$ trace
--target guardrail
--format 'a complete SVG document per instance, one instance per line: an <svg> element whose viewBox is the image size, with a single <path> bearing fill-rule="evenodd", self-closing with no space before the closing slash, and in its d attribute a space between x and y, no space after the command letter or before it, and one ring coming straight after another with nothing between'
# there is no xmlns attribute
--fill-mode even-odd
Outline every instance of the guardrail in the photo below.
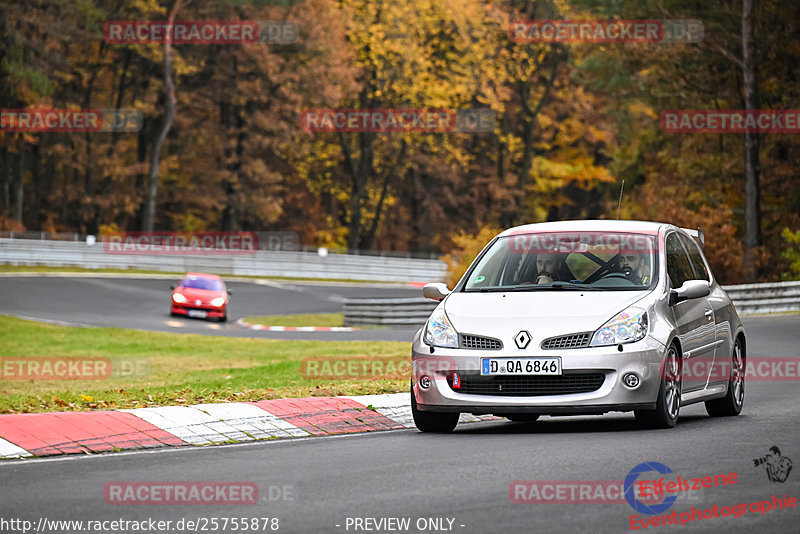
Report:
<svg viewBox="0 0 800 534"><path fill-rule="evenodd" d="M344 326L369 325L422 326L438 303L421 298L385 299L347 299L344 304ZM782 282L780 283L769 283L723 286L733 301L738 313L744 315L759 313L773 313L795 311L800 311L800 282Z"/></svg>
<svg viewBox="0 0 800 534"><path fill-rule="evenodd" d="M740 314L769 313L800 311L800 281L792 282L749 284L722 286L734 302L735 307Z"/></svg>
<svg viewBox="0 0 800 534"><path fill-rule="evenodd" d="M263 250L301 252L317 252L320 247L300 244L298 235L294 232L280 231L256 231L252 232L258 236L258 249ZM85 242L90 239L97 241L102 241L101 237L89 234L82 234L71 232L15 231L0 230L0 239L6 238L20 240L53 241L51 240L62 241ZM421 252L362 249L351 249L335 247L325 247L328 253L344 255L368 256L421 259L430 260L437 260L442 254L433 251Z"/></svg>
<svg viewBox="0 0 800 534"><path fill-rule="evenodd" d="M152 270L170 272L187 272L191 271L223 274L307 278L324 278L354 280L417 282L444 281L446 274L446 264L439 260L338 254L332 253L322 256L314 252L269 251L260 250L251 255L219 256L160 254L110 254L105 251L102 243L89 244L82 242L15 239L0 238L0 263L19 265L69 266L96 269L108 268Z"/></svg>
<svg viewBox="0 0 800 534"><path fill-rule="evenodd" d="M344 326L374 325L395 326L422 326L438 303L421 297L417 298L348 299L344 303Z"/></svg>

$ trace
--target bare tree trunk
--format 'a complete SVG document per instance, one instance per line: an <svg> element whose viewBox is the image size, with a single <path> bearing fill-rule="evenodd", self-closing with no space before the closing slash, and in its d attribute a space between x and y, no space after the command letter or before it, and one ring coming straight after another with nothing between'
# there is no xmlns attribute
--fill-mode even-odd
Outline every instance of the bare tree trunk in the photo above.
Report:
<svg viewBox="0 0 800 534"><path fill-rule="evenodd" d="M99 207L96 211L95 220L95 226L99 228L99 226L105 223L106 216L112 209L110 204L103 204L103 199L107 199L111 192L112 181L109 170L105 168L105 174L100 186L99 193L101 200ZM127 48L124 55L123 63L119 78L119 84L117 88L115 102L115 108L119 110L122 106L130 65L131 53L130 48ZM109 161L114 154L120 133L114 130L111 136L111 141L108 147L106 156Z"/></svg>
<svg viewBox="0 0 800 534"><path fill-rule="evenodd" d="M10 184L11 180L10 173L11 166L9 163L11 156L6 147L2 147L2 152L0 152L0 158L2 161L2 167L0 167L0 175L3 181L3 214L8 217L10 213Z"/></svg>
<svg viewBox="0 0 800 534"><path fill-rule="evenodd" d="M152 232L154 228L156 201L158 189L160 157L162 147L170 130L174 118L176 99L174 82L172 78L172 40L168 38L164 45L164 84L166 111L164 123L157 139L154 145L150 163L142 229L147 232ZM168 18L168 24L172 25L178 12L182 8L183 0L176 0Z"/></svg>
<svg viewBox="0 0 800 534"><path fill-rule="evenodd" d="M535 138L535 131L537 118L542 109L549 101L551 92L554 87L559 68L566 59L566 53L557 49L550 58L552 62L550 74L540 98L535 107L531 106L530 97L532 83L525 81L519 82L522 109L523 113L523 130L522 134L523 152L522 159L517 169L517 188L520 195L517 210L517 217L519 217L526 194L526 189L532 168L535 154L534 144Z"/></svg>
<svg viewBox="0 0 800 534"><path fill-rule="evenodd" d="M15 187L15 196L14 213L13 218L22 223L23 211L24 189L24 145L20 150L18 157L18 170Z"/></svg>
<svg viewBox="0 0 800 534"><path fill-rule="evenodd" d="M31 168L31 187L29 195L29 205L31 208L30 213L33 217L30 221L34 229L41 229L41 218L43 214L43 198L49 189L42 188L41 158L40 149L40 145L36 144L31 147L30 169Z"/></svg>
<svg viewBox="0 0 800 534"><path fill-rule="evenodd" d="M391 169L387 171L379 198L375 210L375 215L365 236L362 242L363 248L368 250L372 249L383 210L384 203L390 186L396 175L398 166L402 164L405 159L405 155L407 144L403 139L399 154Z"/></svg>
<svg viewBox="0 0 800 534"><path fill-rule="evenodd" d="M759 133L747 131L744 140L745 162L745 233L743 257L743 268L746 282L756 282L759 277L759 270L754 250L761 245L761 227L760 192ZM746 110L755 110L759 108L757 69L753 39L753 0L744 0L742 8L742 47L743 51L742 66Z"/></svg>
<svg viewBox="0 0 800 534"><path fill-rule="evenodd" d="M760 171L759 155L760 135L754 132L746 132L744 137L745 209L745 230L743 254L743 269L746 282L756 282L760 275L754 250L761 245ZM760 106L758 92L757 62L753 37L753 0L743 0L741 29L742 45L742 58L740 59L721 45L706 36L703 41L703 45L726 58L742 71L745 110L757 110ZM662 13L671 17L670 13L661 7Z"/></svg>
<svg viewBox="0 0 800 534"><path fill-rule="evenodd" d="M361 241L361 231L363 202L366 191L367 182L373 171L374 150L373 146L375 134L371 132L361 132L356 134L359 144L358 166L356 167L349 144L343 133L339 131L339 139L345 159L345 165L351 179L351 189L349 201L350 217L348 223L348 249L354 250L360 247Z"/></svg>

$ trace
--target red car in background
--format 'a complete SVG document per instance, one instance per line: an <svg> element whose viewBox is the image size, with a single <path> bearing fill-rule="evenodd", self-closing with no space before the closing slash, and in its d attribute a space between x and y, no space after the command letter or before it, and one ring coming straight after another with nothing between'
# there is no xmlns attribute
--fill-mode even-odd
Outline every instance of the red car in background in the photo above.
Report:
<svg viewBox="0 0 800 534"><path fill-rule="evenodd" d="M227 308L230 292L226 290L225 284L219 276L211 274L195 273L187 273L177 287L172 286L171 315L176 316L180 315L197 318L215 318L220 322L225 322L227 318Z"/></svg>

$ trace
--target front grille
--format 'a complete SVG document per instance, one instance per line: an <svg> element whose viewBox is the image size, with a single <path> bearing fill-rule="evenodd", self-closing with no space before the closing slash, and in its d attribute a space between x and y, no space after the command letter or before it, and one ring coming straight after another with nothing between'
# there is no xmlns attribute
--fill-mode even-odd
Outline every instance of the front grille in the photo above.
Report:
<svg viewBox="0 0 800 534"><path fill-rule="evenodd" d="M461 348L470 349L495 350L501 350L503 346L501 341L497 339L479 336L460 334L460 344Z"/></svg>
<svg viewBox="0 0 800 534"><path fill-rule="evenodd" d="M534 396L561 395L590 392L598 390L603 384L605 377L604 373L579 373L556 376L537 375L531 376L483 376L476 372L460 372L461 388L453 389L452 373L448 373L447 378L448 384L454 392L478 395L513 396Z"/></svg>
<svg viewBox="0 0 800 534"><path fill-rule="evenodd" d="M542 344L542 349L558 349L581 348L588 347L592 333L580 333L578 334L574 334L546 339Z"/></svg>

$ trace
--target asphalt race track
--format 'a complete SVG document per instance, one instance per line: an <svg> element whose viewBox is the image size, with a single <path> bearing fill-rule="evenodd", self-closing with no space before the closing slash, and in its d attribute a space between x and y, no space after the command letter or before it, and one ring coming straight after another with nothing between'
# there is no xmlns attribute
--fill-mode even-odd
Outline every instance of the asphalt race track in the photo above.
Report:
<svg viewBox="0 0 800 534"><path fill-rule="evenodd" d="M0 462L0 518L18 518L38 522L40 518L84 520L193 520L215 518L279 518L278 532L457 532L462 533L631 532L629 517L636 513L627 503L512 503L508 495L511 482L521 480L556 481L623 481L633 467L643 462L661 462L686 479L737 472L737 484L701 490L678 500L667 513L730 506L785 496L800 498L800 469L796 466L783 484L769 481L765 470L752 462L776 446L796 464L800 461L800 384L796 381L748 381L744 411L739 417L710 419L701 404L683 408L678 426L670 430L638 430L631 414L550 418L531 424L494 421L460 426L453 435L429 435L410 430L208 447ZM125 291L114 291L117 282L96 280L76 283L68 294L78 299L85 290L85 302L62 303L47 296L67 280L28 281L12 293L8 288L21 280L2 280L3 313L24 302L39 302L14 314L48 313L47 318L79 317L82 322L100 323L102 314L92 308L113 298L132 300L129 321L155 301L154 314L160 312L168 281L138 281L121 284ZM105 485L127 481L233 481L257 483L261 496L259 504L233 506L111 505L103 498ZM651 526L646 532L798 532L800 507L701 520L681 526ZM750 357L800 357L799 315L745 318ZM339 295L338 290L313 288L316 295L295 291L281 312L335 311L336 304L317 295ZM282 294L275 288L232 285L239 315L264 311L247 309L243 289L253 290L253 302ZM410 529L376 529L376 523L358 523L365 528L355 529L355 518L410 518ZM438 529L416 529L419 518L445 518Z"/></svg>
<svg viewBox="0 0 800 534"><path fill-rule="evenodd" d="M236 319L250 316L341 312L343 299L350 298L421 297L421 288L322 284L301 284L268 281L254 282L225 282L232 294L228 312L229 322L225 324L202 320L169 316L170 285L177 284L178 279L76 277L0 277L0 313L30 319L52 321L68 325L83 326L118 327L159 331L242 337L258 337L278 339L357 340L378 340L411 341L414 328L362 330L350 332L286 332L254 331L233 323Z"/></svg>

